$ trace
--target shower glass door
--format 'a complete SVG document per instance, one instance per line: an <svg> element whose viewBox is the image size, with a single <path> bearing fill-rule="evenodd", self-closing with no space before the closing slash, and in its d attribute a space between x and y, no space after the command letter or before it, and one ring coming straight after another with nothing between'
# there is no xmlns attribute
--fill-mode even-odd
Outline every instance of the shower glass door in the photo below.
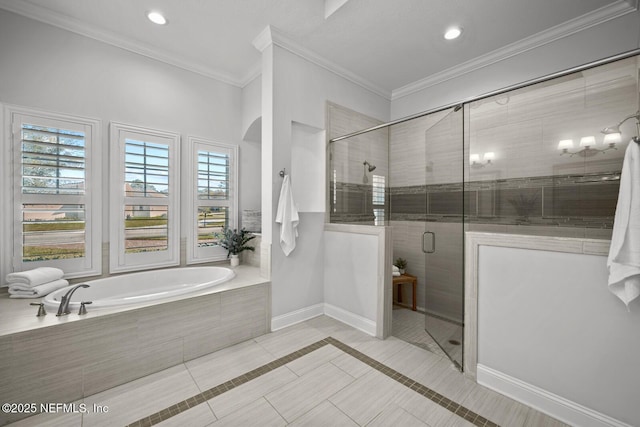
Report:
<svg viewBox="0 0 640 427"><path fill-rule="evenodd" d="M424 275L426 286L424 305L425 309L425 330L460 370L462 365L463 318L464 286L463 261L464 245L464 219L465 203L463 182L465 166L463 128L464 108L456 107L449 110L438 112L437 122L425 130L425 186L426 198L424 232L422 236L422 249L425 259L425 270Z"/></svg>

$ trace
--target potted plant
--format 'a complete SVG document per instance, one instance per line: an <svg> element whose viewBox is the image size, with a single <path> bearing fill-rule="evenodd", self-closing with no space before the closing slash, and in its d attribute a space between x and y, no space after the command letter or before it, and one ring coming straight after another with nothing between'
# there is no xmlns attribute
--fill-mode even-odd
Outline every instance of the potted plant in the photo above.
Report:
<svg viewBox="0 0 640 427"><path fill-rule="evenodd" d="M251 240L255 238L255 236L243 228L239 231L236 229L231 229L225 226L222 231L222 235L219 241L219 245L228 251L227 258L231 257L231 266L234 267L239 265L239 261L238 254L245 250L250 250L254 252L255 248L251 246L247 246L247 243Z"/></svg>
<svg viewBox="0 0 640 427"><path fill-rule="evenodd" d="M400 257L398 257L395 262L394 264L399 270L402 275L403 273L404 275L407 264L407 261L404 259Z"/></svg>

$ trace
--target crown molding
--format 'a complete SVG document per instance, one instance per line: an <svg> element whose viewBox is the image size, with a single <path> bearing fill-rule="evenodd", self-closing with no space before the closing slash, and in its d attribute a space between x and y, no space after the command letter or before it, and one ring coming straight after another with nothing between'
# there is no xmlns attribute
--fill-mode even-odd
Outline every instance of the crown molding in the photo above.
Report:
<svg viewBox="0 0 640 427"><path fill-rule="evenodd" d="M523 39L478 57L409 84L392 91L391 101L394 101L403 97L485 67L574 34L589 28L619 17L637 11L637 0L619 0L613 3L566 22Z"/></svg>
<svg viewBox="0 0 640 427"><path fill-rule="evenodd" d="M79 20L22 0L0 0L0 8L65 30L70 31L125 50L189 71L241 88L246 81L240 80L229 74L219 72L201 64L184 58L179 58L169 52L141 43L133 42L111 32L98 29Z"/></svg>
<svg viewBox="0 0 640 427"><path fill-rule="evenodd" d="M273 43L272 28L274 27L267 25L255 38L252 43L257 50L262 53L267 47Z"/></svg>
<svg viewBox="0 0 640 427"><path fill-rule="evenodd" d="M245 87L262 74L262 65L260 61L259 61L247 72L242 80L242 84L241 87L243 88Z"/></svg>
<svg viewBox="0 0 640 427"><path fill-rule="evenodd" d="M289 38L276 27L269 25L257 36L253 43L255 48L262 51L271 44L276 45L345 79L387 100L391 100L391 92L338 65L310 50L298 44Z"/></svg>

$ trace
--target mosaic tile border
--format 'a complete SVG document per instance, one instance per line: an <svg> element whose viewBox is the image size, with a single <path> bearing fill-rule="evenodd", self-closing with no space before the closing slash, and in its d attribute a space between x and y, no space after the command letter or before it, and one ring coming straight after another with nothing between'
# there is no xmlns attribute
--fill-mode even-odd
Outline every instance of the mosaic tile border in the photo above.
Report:
<svg viewBox="0 0 640 427"><path fill-rule="evenodd" d="M224 393L287 364L327 345L331 345L346 353L392 379L418 393L430 400L478 427L499 427L497 424L425 386L347 345L332 337L328 337L259 367L246 373L175 404L167 408L131 423L126 427L149 427L157 424Z"/></svg>

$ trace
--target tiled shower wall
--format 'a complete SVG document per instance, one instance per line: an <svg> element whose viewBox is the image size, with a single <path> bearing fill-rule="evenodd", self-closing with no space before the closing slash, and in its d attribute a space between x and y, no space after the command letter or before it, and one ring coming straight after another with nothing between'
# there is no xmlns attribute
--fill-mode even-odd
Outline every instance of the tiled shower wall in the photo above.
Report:
<svg viewBox="0 0 640 427"><path fill-rule="evenodd" d="M438 251L445 254L461 243L464 217L466 230L610 239L618 194L620 173L625 150L632 136L636 135L635 121L629 120L622 127L622 141L613 149L587 156L564 154L557 148L560 140L571 139L575 142L571 153L580 150L579 143L582 137L595 136L597 150L606 149L600 129L616 124L639 109L639 58L633 57L467 104L463 111L455 113L450 109L389 127L387 136L379 131L358 136L335 144L333 164L350 162L352 174L346 174L340 168L330 184L331 222L372 222L371 183L362 184L362 157L370 154L361 151L376 146L376 161L382 164L388 136L388 169L385 208L387 222L394 230L394 258L401 256L409 261L408 271L418 276L418 305L423 306L425 301L442 300L438 310L449 317L453 295L426 295L425 257L421 250L421 237L424 230L439 228ZM376 124L357 113L335 107L329 113L331 138ZM454 277L463 267L444 258L435 266L429 265L430 278ZM495 157L490 164L481 161L486 152L493 152ZM478 154L482 164L470 165L470 154ZM340 131L330 125L342 122ZM463 167L465 180L461 182Z"/></svg>
<svg viewBox="0 0 640 427"><path fill-rule="evenodd" d="M378 130L330 144L329 149L329 168L328 172L329 182L329 200L330 222L340 222L344 223L357 222L369 222L373 224L373 207L372 184L374 175L384 178L387 188L389 180L388 128ZM344 107L331 103L327 103L327 120L328 138L330 139L381 124L382 122ZM365 171L364 160L377 167L373 172ZM388 212L388 197L382 207ZM363 182L366 175L367 183Z"/></svg>
<svg viewBox="0 0 640 427"><path fill-rule="evenodd" d="M330 196L332 200L332 222L367 221L371 219L371 183L363 183L363 161L368 160L378 167L374 173L386 176L386 206L389 220L432 221L460 221L462 208L471 227L501 225L505 231L528 233L525 227L548 227L549 234L564 234L559 228L579 228L590 237L610 237L619 185L619 176L626 147L636 130L634 120L629 120L622 127L622 141L613 149L587 156L564 154L557 148L560 140L573 139L576 152L581 137L594 136L598 150L606 149L600 130L637 111L639 103L638 77L640 64L637 56L467 104L464 113L467 145L461 158L460 120L451 109L354 137L333 144ZM331 104L328 109L330 138L378 124L375 120L350 110ZM474 153L482 157L487 151L495 154L491 164L466 165L464 160ZM460 181L465 166L465 187Z"/></svg>
<svg viewBox="0 0 640 427"><path fill-rule="evenodd" d="M606 149L600 129L619 123L624 117L637 112L639 98L638 81L639 57L633 57L472 103L468 107L468 137L471 154L495 153L495 158L490 165L470 167L465 205L471 229L477 230L501 228L509 232L573 236L578 237L610 238L618 195L620 173L625 150L632 136L636 135L636 125L631 119L622 126L622 140L614 149L588 156L562 154L557 145L560 140L572 139L574 143L573 153L580 150L579 143L582 137L594 135L596 142L595 149Z"/></svg>

